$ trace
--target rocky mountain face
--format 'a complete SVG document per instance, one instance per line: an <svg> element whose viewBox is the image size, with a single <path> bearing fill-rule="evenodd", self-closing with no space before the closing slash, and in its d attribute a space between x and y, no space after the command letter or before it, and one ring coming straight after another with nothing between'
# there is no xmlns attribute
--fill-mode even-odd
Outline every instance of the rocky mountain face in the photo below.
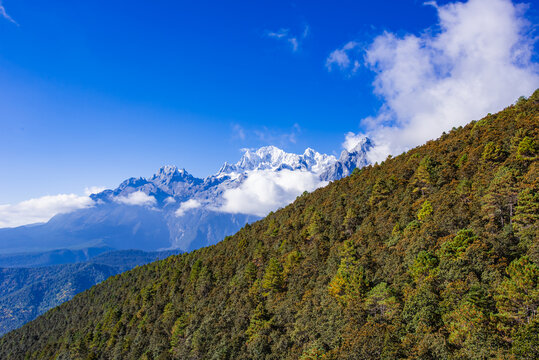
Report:
<svg viewBox="0 0 539 360"><path fill-rule="evenodd" d="M343 151L339 159L331 155L321 154L309 148L302 154L288 153L274 146L268 146L253 150L247 150L236 164L225 163L215 174L204 178L194 177L185 170L172 166L164 166L155 174L147 178L142 177L127 179L116 188L91 195L96 206L66 214L57 215L45 224L8 229L0 229L0 253L39 251L63 248L81 248L104 246L120 249L136 248L149 251L153 250L175 248L187 251L213 244L234 233L246 224L259 219L268 209L273 210L286 205L305 190L309 191L350 174L354 168L364 166L368 163L366 154L372 145L371 141L365 138L351 151ZM244 196L249 200L249 196L260 197L266 190L269 186L275 193L265 194L275 200L261 210L256 208L256 201L252 207L230 206L229 202L247 192L252 191ZM244 188L253 176L264 182L258 188ZM298 173L301 180L308 179L305 185L297 181Z"/></svg>

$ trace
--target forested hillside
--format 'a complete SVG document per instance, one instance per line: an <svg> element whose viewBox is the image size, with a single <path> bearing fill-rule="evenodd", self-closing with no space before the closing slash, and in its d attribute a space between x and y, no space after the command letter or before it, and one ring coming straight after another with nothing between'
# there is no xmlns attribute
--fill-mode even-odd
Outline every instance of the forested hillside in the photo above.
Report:
<svg viewBox="0 0 539 360"><path fill-rule="evenodd" d="M481 359L490 358L539 359L539 280L538 212L539 90L528 100L522 99L503 111L442 135L439 139L377 165L367 167L310 194L304 194L292 204L243 229L214 246L165 259L116 276L79 295L0 340L0 359L173 359Z"/></svg>

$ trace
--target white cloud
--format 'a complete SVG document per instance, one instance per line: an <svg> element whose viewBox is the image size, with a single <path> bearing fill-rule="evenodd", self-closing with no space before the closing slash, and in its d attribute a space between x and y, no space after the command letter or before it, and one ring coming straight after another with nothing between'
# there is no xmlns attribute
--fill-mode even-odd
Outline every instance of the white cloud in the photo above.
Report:
<svg viewBox="0 0 539 360"><path fill-rule="evenodd" d="M0 16L16 25L18 25L18 23L13 20L7 13L4 6L3 5L1 0L0 2Z"/></svg>
<svg viewBox="0 0 539 360"><path fill-rule="evenodd" d="M119 203L129 205L148 206L152 206L156 204L156 199L152 196L145 193L141 191L137 191L131 193L126 196L119 196L113 199Z"/></svg>
<svg viewBox="0 0 539 360"><path fill-rule="evenodd" d="M178 217L184 216L186 212L192 209L195 209L201 207L202 205L199 201L194 199L191 199L181 203L179 208L176 210L175 215Z"/></svg>
<svg viewBox="0 0 539 360"><path fill-rule="evenodd" d="M0 228L9 227L13 227L42 222L46 222L55 215L63 213L68 213L78 209L90 207L94 205L94 201L87 196L80 196L73 194L61 194L57 195L52 195L31 199L15 204L0 205Z"/></svg>
<svg viewBox="0 0 539 360"><path fill-rule="evenodd" d="M107 187L94 186L90 186L92 187L86 187L84 190L84 192L86 196L89 196L93 194L97 194L107 189L105 188Z"/></svg>
<svg viewBox="0 0 539 360"><path fill-rule="evenodd" d="M431 2L438 14L439 22L435 28L426 30L421 36L411 35L399 36L387 32L377 37L367 49L365 56L366 65L377 74L374 83L375 93L384 100L384 104L377 115L363 120L361 124L377 145L370 155L372 160L379 161L389 154L397 154L430 139L436 138L443 132L483 117L489 112L493 113L512 103L521 95L530 95L539 85L538 64L531 61L534 39L529 35L530 24L524 17L525 6L515 5L509 0L470 0L466 3L458 2L442 5Z"/></svg>
<svg viewBox="0 0 539 360"><path fill-rule="evenodd" d="M351 70L352 74L356 72L360 66L359 61L351 59L351 53L359 47L358 43L354 41L350 41L341 48L337 49L330 53L330 54L326 60L326 66L330 72L333 70L334 66L336 66L341 70Z"/></svg>
<svg viewBox="0 0 539 360"><path fill-rule="evenodd" d="M277 172L269 170L253 171L244 182L237 188L226 190L223 195L224 205L216 210L224 212L250 214L260 216L265 216L270 212L289 204L299 195L306 191L311 191L328 183L326 182L321 182L318 176L310 172L284 170Z"/></svg>
<svg viewBox="0 0 539 360"><path fill-rule="evenodd" d="M350 151L366 136L363 134L355 134L352 132L347 132L349 133L345 134L345 139L343 143L342 142L342 146L345 150Z"/></svg>
<svg viewBox="0 0 539 360"><path fill-rule="evenodd" d="M176 203L176 201L173 197L169 196L171 197L167 197L164 201L166 202L164 203L171 204Z"/></svg>

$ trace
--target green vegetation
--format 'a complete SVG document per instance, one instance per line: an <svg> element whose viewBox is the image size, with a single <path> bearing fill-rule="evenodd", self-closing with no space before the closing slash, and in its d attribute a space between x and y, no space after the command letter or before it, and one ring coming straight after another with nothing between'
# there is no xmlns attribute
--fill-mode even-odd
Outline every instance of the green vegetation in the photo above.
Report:
<svg viewBox="0 0 539 360"><path fill-rule="evenodd" d="M0 359L38 358L43 359L316 359L537 359L539 355L539 272L538 175L537 156L539 91L532 96L485 119L451 131L437 140L360 171L327 187L299 197L294 203L239 231L216 245L149 264L107 280L0 339Z"/></svg>

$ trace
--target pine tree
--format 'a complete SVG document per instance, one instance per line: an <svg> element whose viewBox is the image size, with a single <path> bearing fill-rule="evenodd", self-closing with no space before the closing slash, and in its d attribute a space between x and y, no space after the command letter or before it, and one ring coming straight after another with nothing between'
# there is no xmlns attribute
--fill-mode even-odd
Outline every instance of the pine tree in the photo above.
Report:
<svg viewBox="0 0 539 360"><path fill-rule="evenodd" d="M516 181L515 176L512 170L506 167L503 167L499 169L489 187L486 194L483 198L483 210L486 214L486 217L492 224L499 223L503 228L508 221L511 225L513 215L514 207L517 201L518 190L516 187Z"/></svg>
<svg viewBox="0 0 539 360"><path fill-rule="evenodd" d="M278 292L283 290L284 284L282 272L282 267L280 263L277 259L271 258L266 268L264 276L262 280L262 288L266 290L265 296L272 292Z"/></svg>

